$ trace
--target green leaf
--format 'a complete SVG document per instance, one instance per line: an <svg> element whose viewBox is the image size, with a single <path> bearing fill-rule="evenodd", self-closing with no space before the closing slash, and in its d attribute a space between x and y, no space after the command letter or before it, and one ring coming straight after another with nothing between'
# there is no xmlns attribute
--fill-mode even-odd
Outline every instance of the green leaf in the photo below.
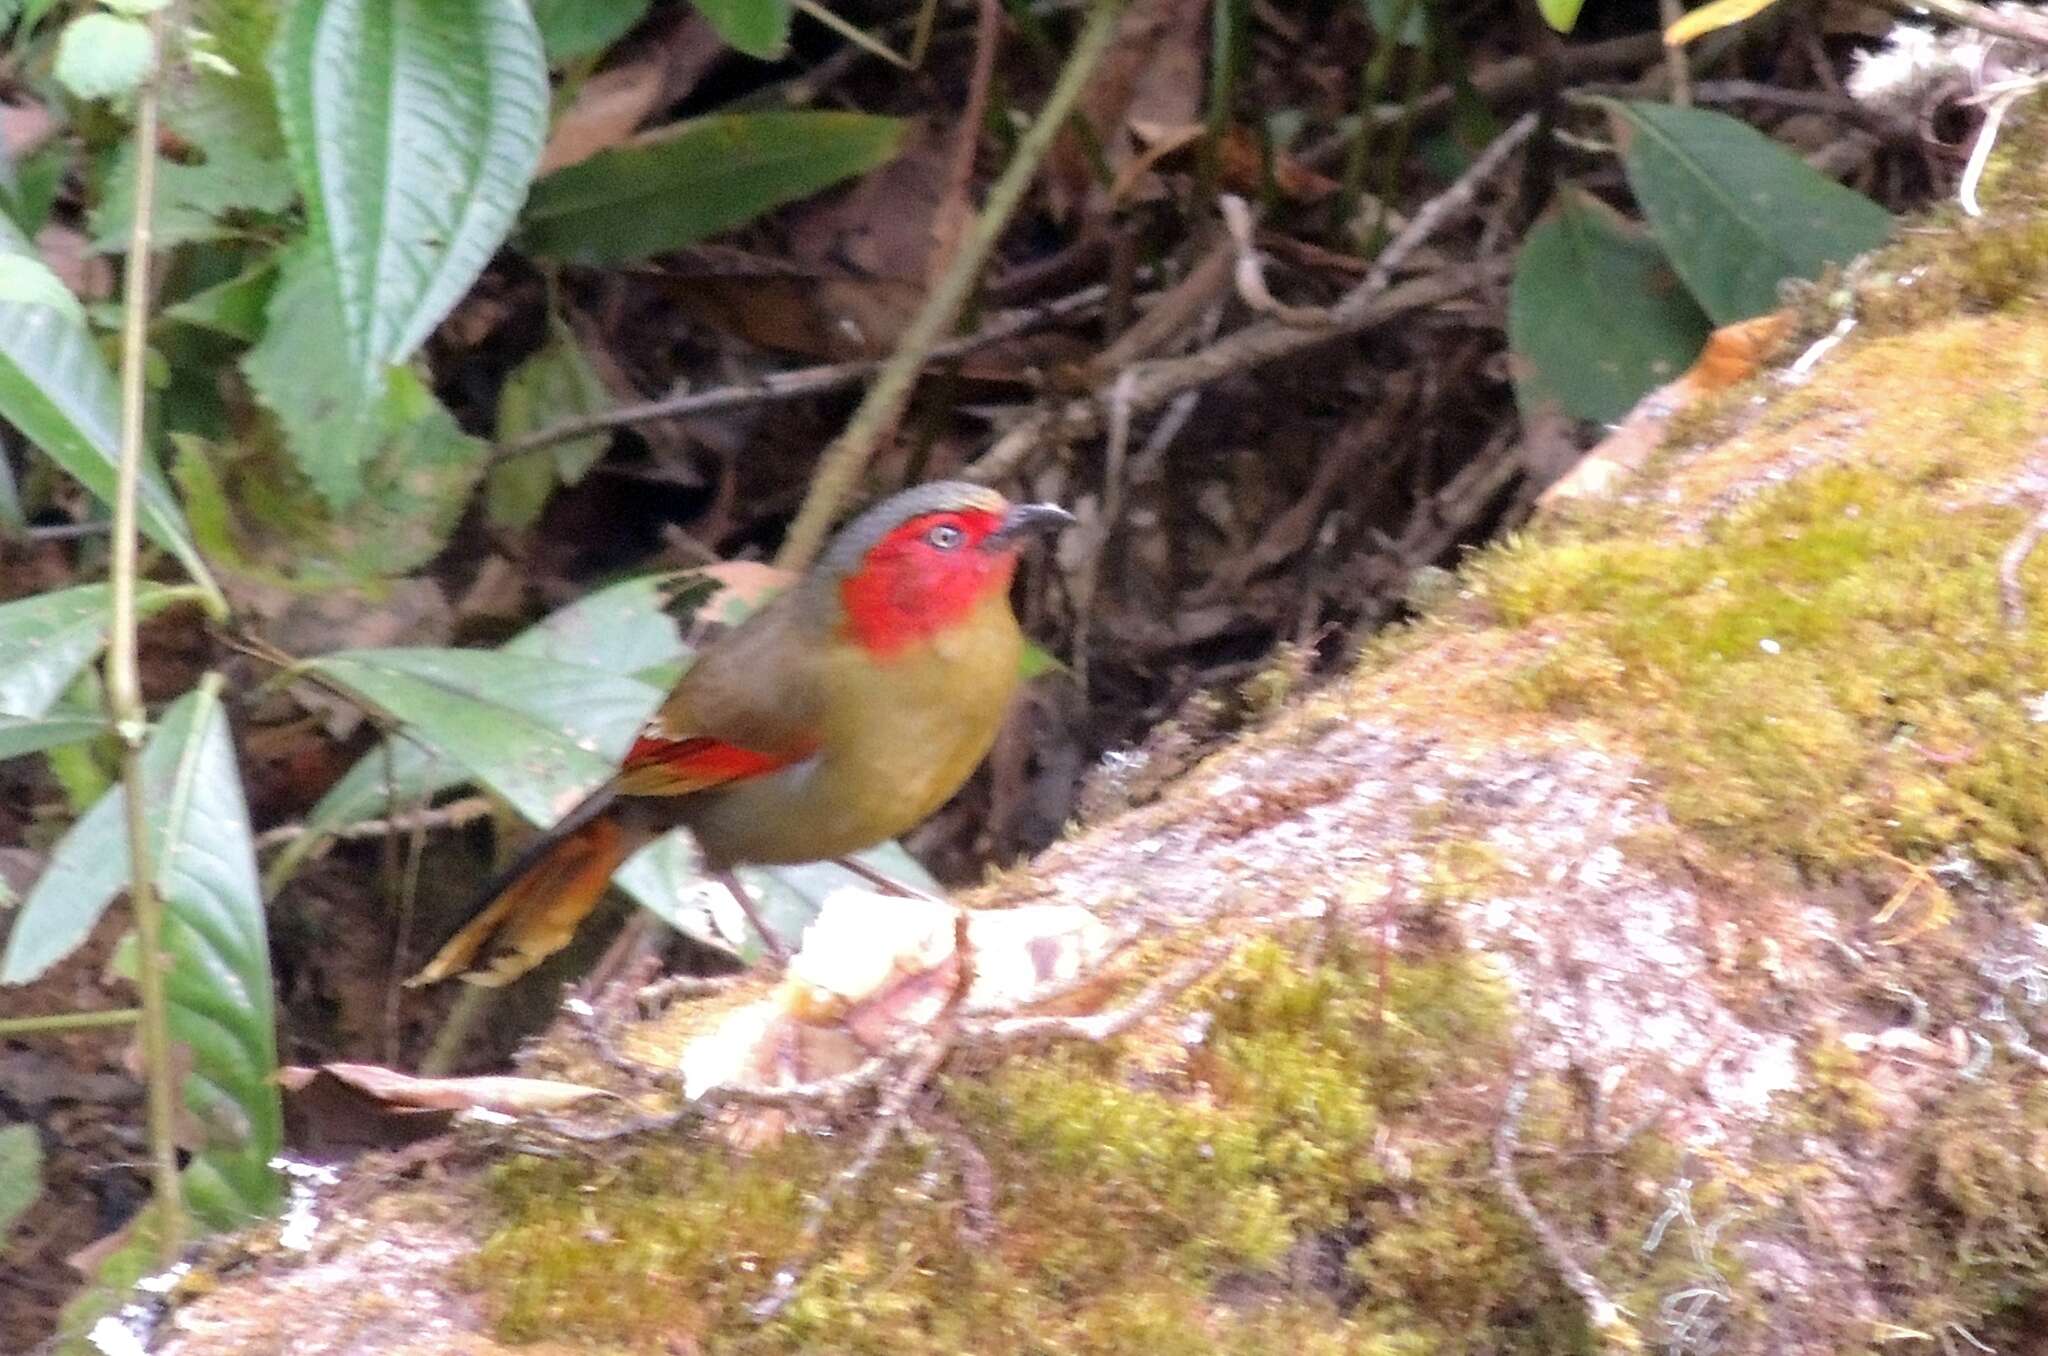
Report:
<svg viewBox="0 0 2048 1356"><path fill-rule="evenodd" d="M281 1144L270 973L251 833L216 676L210 678L167 710L141 755L146 794L158 810L149 827L157 883L164 909L164 947L172 962L167 981L172 1036L190 1052L183 1099L200 1134L184 1176L193 1214L219 1229L274 1207L277 1187L268 1164ZM81 943L130 879L122 793L116 787L94 804L62 838L17 916L0 963L0 982L23 983L35 978Z"/></svg>
<svg viewBox="0 0 2048 1356"><path fill-rule="evenodd" d="M384 368L410 355L468 288L504 238L525 194L546 133L549 89L541 42L524 0L299 0L286 14L272 58L282 124L308 210L310 231L335 280L351 374L373 390Z"/></svg>
<svg viewBox="0 0 2048 1356"><path fill-rule="evenodd" d="M49 307L82 325L85 321L84 311L78 300L50 268L39 259L25 254L0 253L0 302Z"/></svg>
<svg viewBox="0 0 2048 1356"><path fill-rule="evenodd" d="M601 590L564 607L506 643L499 653L569 664L593 664L609 673L643 675L649 670L671 665L688 656L675 621L664 609L678 576L662 574L632 579ZM328 790L307 818L308 839L414 804L459 785L470 778L466 768L447 757L438 758L414 740L398 737L369 752ZM519 689L507 694L520 699L530 693L542 700L522 707L522 714L545 724L560 724L567 716L546 700L548 693Z"/></svg>
<svg viewBox="0 0 2048 1356"><path fill-rule="evenodd" d="M465 434L418 376L403 366L387 369L376 384L365 384L332 357L340 340L337 299L325 260L302 247L287 253L268 307L264 338L243 357L243 371L259 400L277 416L287 448L325 505L288 510L300 524L320 524L327 510L350 510L307 536L317 544L310 554L347 565L354 574L397 574L413 568L439 550L483 468L484 444Z"/></svg>
<svg viewBox="0 0 2048 1356"><path fill-rule="evenodd" d="M42 1191L42 1155L39 1133L34 1125L23 1123L0 1128L0 1242L4 1242L8 1231Z"/></svg>
<svg viewBox="0 0 2048 1356"><path fill-rule="evenodd" d="M0 606L0 713L17 718L38 718L50 713L55 702L104 647L109 617L109 590L105 584L92 584L41 594ZM137 593L138 614L147 617L185 593L142 582Z"/></svg>
<svg viewBox="0 0 2048 1356"><path fill-rule="evenodd" d="M1564 197L1561 209L1530 232L1517 259L1510 299L1508 329L1518 400L1525 413L1553 403L1574 417L1606 423L1621 419L1645 393L1677 377L1695 359L1713 326L1681 284L1657 244L1602 203L1580 192Z"/></svg>
<svg viewBox="0 0 2048 1356"><path fill-rule="evenodd" d="M307 661L304 668L347 690L372 709L405 727L410 736L449 759L536 823L550 823L611 773L638 728L662 697L660 690L635 679L596 668L498 651L395 648L340 652Z"/></svg>
<svg viewBox="0 0 2048 1356"><path fill-rule="evenodd" d="M1890 231L1891 217L1872 200L1823 176L1776 143L1737 120L1715 112L1651 103L1602 100L1614 118L1630 185L1648 223L1683 280L1717 326L1772 311L1779 305L1778 285L1788 278L1814 278L1830 263L1844 263L1882 243Z"/></svg>
<svg viewBox="0 0 2048 1356"><path fill-rule="evenodd" d="M712 116L679 124L659 140L606 151L539 180L522 221L522 241L531 252L593 264L623 263L694 242L879 165L895 155L905 130L901 120L842 112L782 111Z"/></svg>
<svg viewBox="0 0 2048 1356"><path fill-rule="evenodd" d="M1539 11L1551 28L1560 33L1572 32L1585 0L1538 0Z"/></svg>
<svg viewBox="0 0 2048 1356"><path fill-rule="evenodd" d="M496 420L496 440L503 444L567 418L610 408L611 398L569 326L552 318L548 342L511 373L501 391ZM485 502L490 521L504 528L522 529L534 523L557 484L575 484L602 455L610 439L602 433L559 444L549 452L532 454L494 469L487 478Z"/></svg>
<svg viewBox="0 0 2048 1356"><path fill-rule="evenodd" d="M725 42L744 54L763 60L777 60L786 55L792 12L791 0L694 0L695 6Z"/></svg>
<svg viewBox="0 0 2048 1356"><path fill-rule="evenodd" d="M270 972L251 833L216 675L168 709L141 754L145 793L157 811L149 826L151 852L164 910L164 947L171 960L167 981L171 1034L189 1053L183 1098L199 1136L184 1176L192 1213L220 1229L275 1207L278 1189L269 1162L281 1144ZM33 980L82 941L130 878L122 795L117 787L99 800L62 838L17 916L0 963L0 983Z"/></svg>
<svg viewBox="0 0 2048 1356"><path fill-rule="evenodd" d="M109 728L105 717L93 713L54 714L37 717L23 717L0 712L0 759L13 758L87 740L106 732Z"/></svg>
<svg viewBox="0 0 2048 1356"><path fill-rule="evenodd" d="M167 710L145 753L145 780L161 816L151 823L152 852L164 914L163 945L170 962L166 977L170 1035L189 1055L182 1100L198 1138L182 1176L185 1204L209 1229L228 1229L274 1211L281 1193L272 1161L282 1145L282 1117L276 1070L272 977L251 829L217 675L211 675ZM118 787L100 804L113 806L123 884L128 871ZM161 784L150 779L150 754L161 746L177 754ZM44 877L56 870L67 834ZM133 948L128 946L126 971L132 978Z"/></svg>
<svg viewBox="0 0 2048 1356"><path fill-rule="evenodd" d="M74 96L88 100L112 98L133 92L156 64L153 43L147 26L137 20L109 13L88 13L69 22L60 36L54 67L55 78Z"/></svg>
<svg viewBox="0 0 2048 1356"><path fill-rule="evenodd" d="M265 255L239 275L195 293L163 310L161 319L213 331L250 344L263 334L267 309L277 284L279 271L275 255Z"/></svg>
<svg viewBox="0 0 2048 1356"><path fill-rule="evenodd" d="M221 135L200 143L205 158L196 164L161 159L157 169L153 237L159 247L234 237L244 231L236 220L241 217L272 218L284 214L296 200L296 187L287 164L280 156L260 154L240 139ZM134 182L132 144L125 143L110 161L103 198L91 215L92 249L112 253L126 248L133 218ZM191 136L188 130L179 126L180 135Z"/></svg>
<svg viewBox="0 0 2048 1356"><path fill-rule="evenodd" d="M550 65L557 65L599 53L635 26L648 11L651 0L533 0L532 13Z"/></svg>
<svg viewBox="0 0 2048 1356"><path fill-rule="evenodd" d="M387 375L381 371L370 381L338 357L345 347L339 294L327 259L312 249L297 247L284 252L261 340L241 358L242 370L256 398L277 417L288 450L313 487L331 508L347 508L362 495L364 469L384 440L378 408L385 395Z"/></svg>
<svg viewBox="0 0 2048 1356"><path fill-rule="evenodd" d="M112 503L118 456L119 403L114 380L75 305L0 298L0 414L103 502ZM216 607L220 606L218 588L193 545L178 506L153 458L144 458L138 499L141 527L152 539L171 552ZM15 250L18 231L0 231L0 257ZM16 269L17 295L29 287L29 270Z"/></svg>

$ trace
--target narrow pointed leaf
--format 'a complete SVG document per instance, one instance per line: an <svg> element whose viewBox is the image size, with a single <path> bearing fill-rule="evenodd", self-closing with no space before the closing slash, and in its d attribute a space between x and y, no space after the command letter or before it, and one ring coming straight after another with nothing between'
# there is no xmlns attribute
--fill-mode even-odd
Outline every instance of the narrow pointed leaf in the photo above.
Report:
<svg viewBox="0 0 2048 1356"><path fill-rule="evenodd" d="M470 285L504 238L523 199L545 136L549 91L540 38L525 0L298 0L285 17L271 60L283 130L308 208L310 231L333 267L352 369L367 382L414 351Z"/></svg>
<svg viewBox="0 0 2048 1356"><path fill-rule="evenodd" d="M186 1052L185 1105L198 1137L185 1172L186 1197L195 1216L215 1229L273 1210L279 1193L270 1163L283 1141L276 1084L272 986L250 826L217 679L211 678L167 710L141 755L146 795L158 811L149 827L156 879L165 913L164 947L172 961L167 984L171 1033ZM62 838L14 921L0 965L0 981L18 983L33 979L82 941L130 879L121 791L103 796Z"/></svg>
<svg viewBox="0 0 2048 1356"><path fill-rule="evenodd" d="M95 714L56 714L30 718L0 713L0 759L13 758L93 738L109 729L105 717Z"/></svg>
<svg viewBox="0 0 2048 1356"><path fill-rule="evenodd" d="M787 51L792 11L790 0L694 0L695 6L725 42L746 55L765 60L780 59Z"/></svg>
<svg viewBox="0 0 2048 1356"><path fill-rule="evenodd" d="M536 823L551 823L604 778L622 756L635 731L661 698L660 690L635 679L585 666L492 651L427 649L386 649L343 652L310 660L305 667L353 693L367 705L404 726L408 734L475 778Z"/></svg>
<svg viewBox="0 0 2048 1356"><path fill-rule="evenodd" d="M114 380L73 301L68 307L32 299L17 287L0 294L0 415L103 502L112 503L116 476L119 406ZM139 519L144 533L175 556L190 577L217 601L218 589L197 552L178 505L154 460L145 456L139 490Z"/></svg>
<svg viewBox="0 0 2048 1356"><path fill-rule="evenodd" d="M844 112L779 111L712 116L681 123L660 139L604 152L543 178L536 184L522 222L522 241L531 252L590 264L621 263L687 245L882 164L896 153L905 130L901 120Z"/></svg>
<svg viewBox="0 0 2048 1356"><path fill-rule="evenodd" d="M1889 214L1872 200L1821 175L1775 142L1735 119L1709 110L1603 99L1614 120L1631 189L1664 252L1713 322L1720 326L1768 312L1779 305L1778 286L1787 279L1817 277L1828 264L1842 264L1881 244L1892 226Z"/></svg>
<svg viewBox="0 0 2048 1356"><path fill-rule="evenodd" d="M50 592L0 606L0 715L16 718L43 717L83 668L91 662L105 644L110 596L106 585L94 584ZM138 615L148 616L180 595L177 591L146 583L137 588Z"/></svg>

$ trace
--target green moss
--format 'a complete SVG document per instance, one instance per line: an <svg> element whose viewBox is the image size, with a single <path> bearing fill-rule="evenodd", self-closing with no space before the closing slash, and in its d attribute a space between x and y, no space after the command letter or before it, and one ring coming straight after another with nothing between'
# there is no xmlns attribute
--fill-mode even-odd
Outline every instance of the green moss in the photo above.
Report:
<svg viewBox="0 0 2048 1356"><path fill-rule="evenodd" d="M1541 629L1549 643L1500 683L1508 699L1553 714L1605 716L1635 733L1663 777L1670 806L1683 820L1753 854L1759 844L1803 865L1842 869L1880 850L1921 858L1960 843L1994 867L2048 859L2048 784L2034 774L2048 748L2025 703L2048 686L2048 629L2009 630L2001 621L1996 560L2025 515L2019 508L1945 503L1946 470L1935 455L1918 467L1864 465L1818 470L1762 494L1689 540L1614 533L1501 550L1478 569L1479 587L1507 625Z"/></svg>
<svg viewBox="0 0 2048 1356"><path fill-rule="evenodd" d="M898 1147L833 1215L793 1303L771 1323L756 1326L744 1312L797 1250L805 1202L843 1163L849 1137L790 1135L752 1156L698 1143L639 1147L614 1164L522 1159L496 1169L490 1193L500 1222L473 1266L503 1336L642 1349L658 1341L719 1351L1102 1353L1181 1351L1366 1356L1589 1350L1579 1305L1492 1190L1488 1169L1494 1109L1484 1091L1508 1060L1505 994L1483 965L1462 953L1380 962L1338 938L1312 966L1277 942L1257 943L1164 1023L1201 1022L1205 1037L1167 1068L1141 1067L1140 1047L1065 1046L949 1080L943 1105L984 1156L996 1190L987 1242L965 1244L958 1165L933 1142ZM1532 1184L1577 1219L1594 1178L1593 1174Z"/></svg>

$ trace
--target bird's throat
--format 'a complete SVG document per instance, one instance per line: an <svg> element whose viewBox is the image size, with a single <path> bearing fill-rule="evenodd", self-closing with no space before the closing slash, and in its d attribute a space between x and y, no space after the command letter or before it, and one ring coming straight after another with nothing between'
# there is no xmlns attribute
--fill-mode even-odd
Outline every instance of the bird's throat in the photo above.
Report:
<svg viewBox="0 0 2048 1356"><path fill-rule="evenodd" d="M970 551L936 565L920 559L881 559L840 581L840 594L848 633L864 650L878 657L893 657L966 621L990 595L1007 592L1017 561L1012 553Z"/></svg>

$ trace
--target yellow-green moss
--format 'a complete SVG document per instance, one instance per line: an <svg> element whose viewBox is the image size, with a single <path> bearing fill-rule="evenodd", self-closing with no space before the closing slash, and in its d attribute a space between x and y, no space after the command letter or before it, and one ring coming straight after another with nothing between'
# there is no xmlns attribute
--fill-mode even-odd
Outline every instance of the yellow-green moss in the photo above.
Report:
<svg viewBox="0 0 2048 1356"><path fill-rule="evenodd" d="M492 1186L500 1224L474 1264L502 1335L643 1349L659 1339L717 1350L954 1353L1183 1351L1391 1356L1468 1352L1562 1353L1588 1349L1579 1306L1490 1186L1491 1084L1508 1059L1505 996L1483 965L1462 953L1395 960L1382 975L1378 956L1333 939L1314 966L1275 942L1256 944L1167 1021L1203 1024L1185 1063L1138 1073L1117 1047L1063 1047L949 1081L944 1106L985 1156L997 1190L987 1242L966 1245L957 1164L934 1144L896 1148L853 1198L840 1202L794 1302L774 1322L758 1327L744 1314L795 1250L805 1202L845 1160L842 1139L793 1135L752 1156L697 1143L639 1148L615 1164L526 1159L498 1168ZM1579 1218L1595 1176L1582 1172L1536 1183Z"/></svg>
<svg viewBox="0 0 2048 1356"><path fill-rule="evenodd" d="M1589 532L1494 552L1477 571L1478 586L1507 625L1540 630L1549 643L1500 682L1507 699L1557 714L1603 716L1640 739L1676 815L1752 855L1761 846L1803 865L1844 868L1882 851L1923 858L1959 845L1994 867L2048 859L2048 784L2037 773L2048 750L2027 702L2048 687L2048 629L2004 625L1996 576L1998 556L2026 516L2023 508L1948 501L1951 488L1938 450L1920 468L1839 465L1806 473L1713 521L1694 538Z"/></svg>

